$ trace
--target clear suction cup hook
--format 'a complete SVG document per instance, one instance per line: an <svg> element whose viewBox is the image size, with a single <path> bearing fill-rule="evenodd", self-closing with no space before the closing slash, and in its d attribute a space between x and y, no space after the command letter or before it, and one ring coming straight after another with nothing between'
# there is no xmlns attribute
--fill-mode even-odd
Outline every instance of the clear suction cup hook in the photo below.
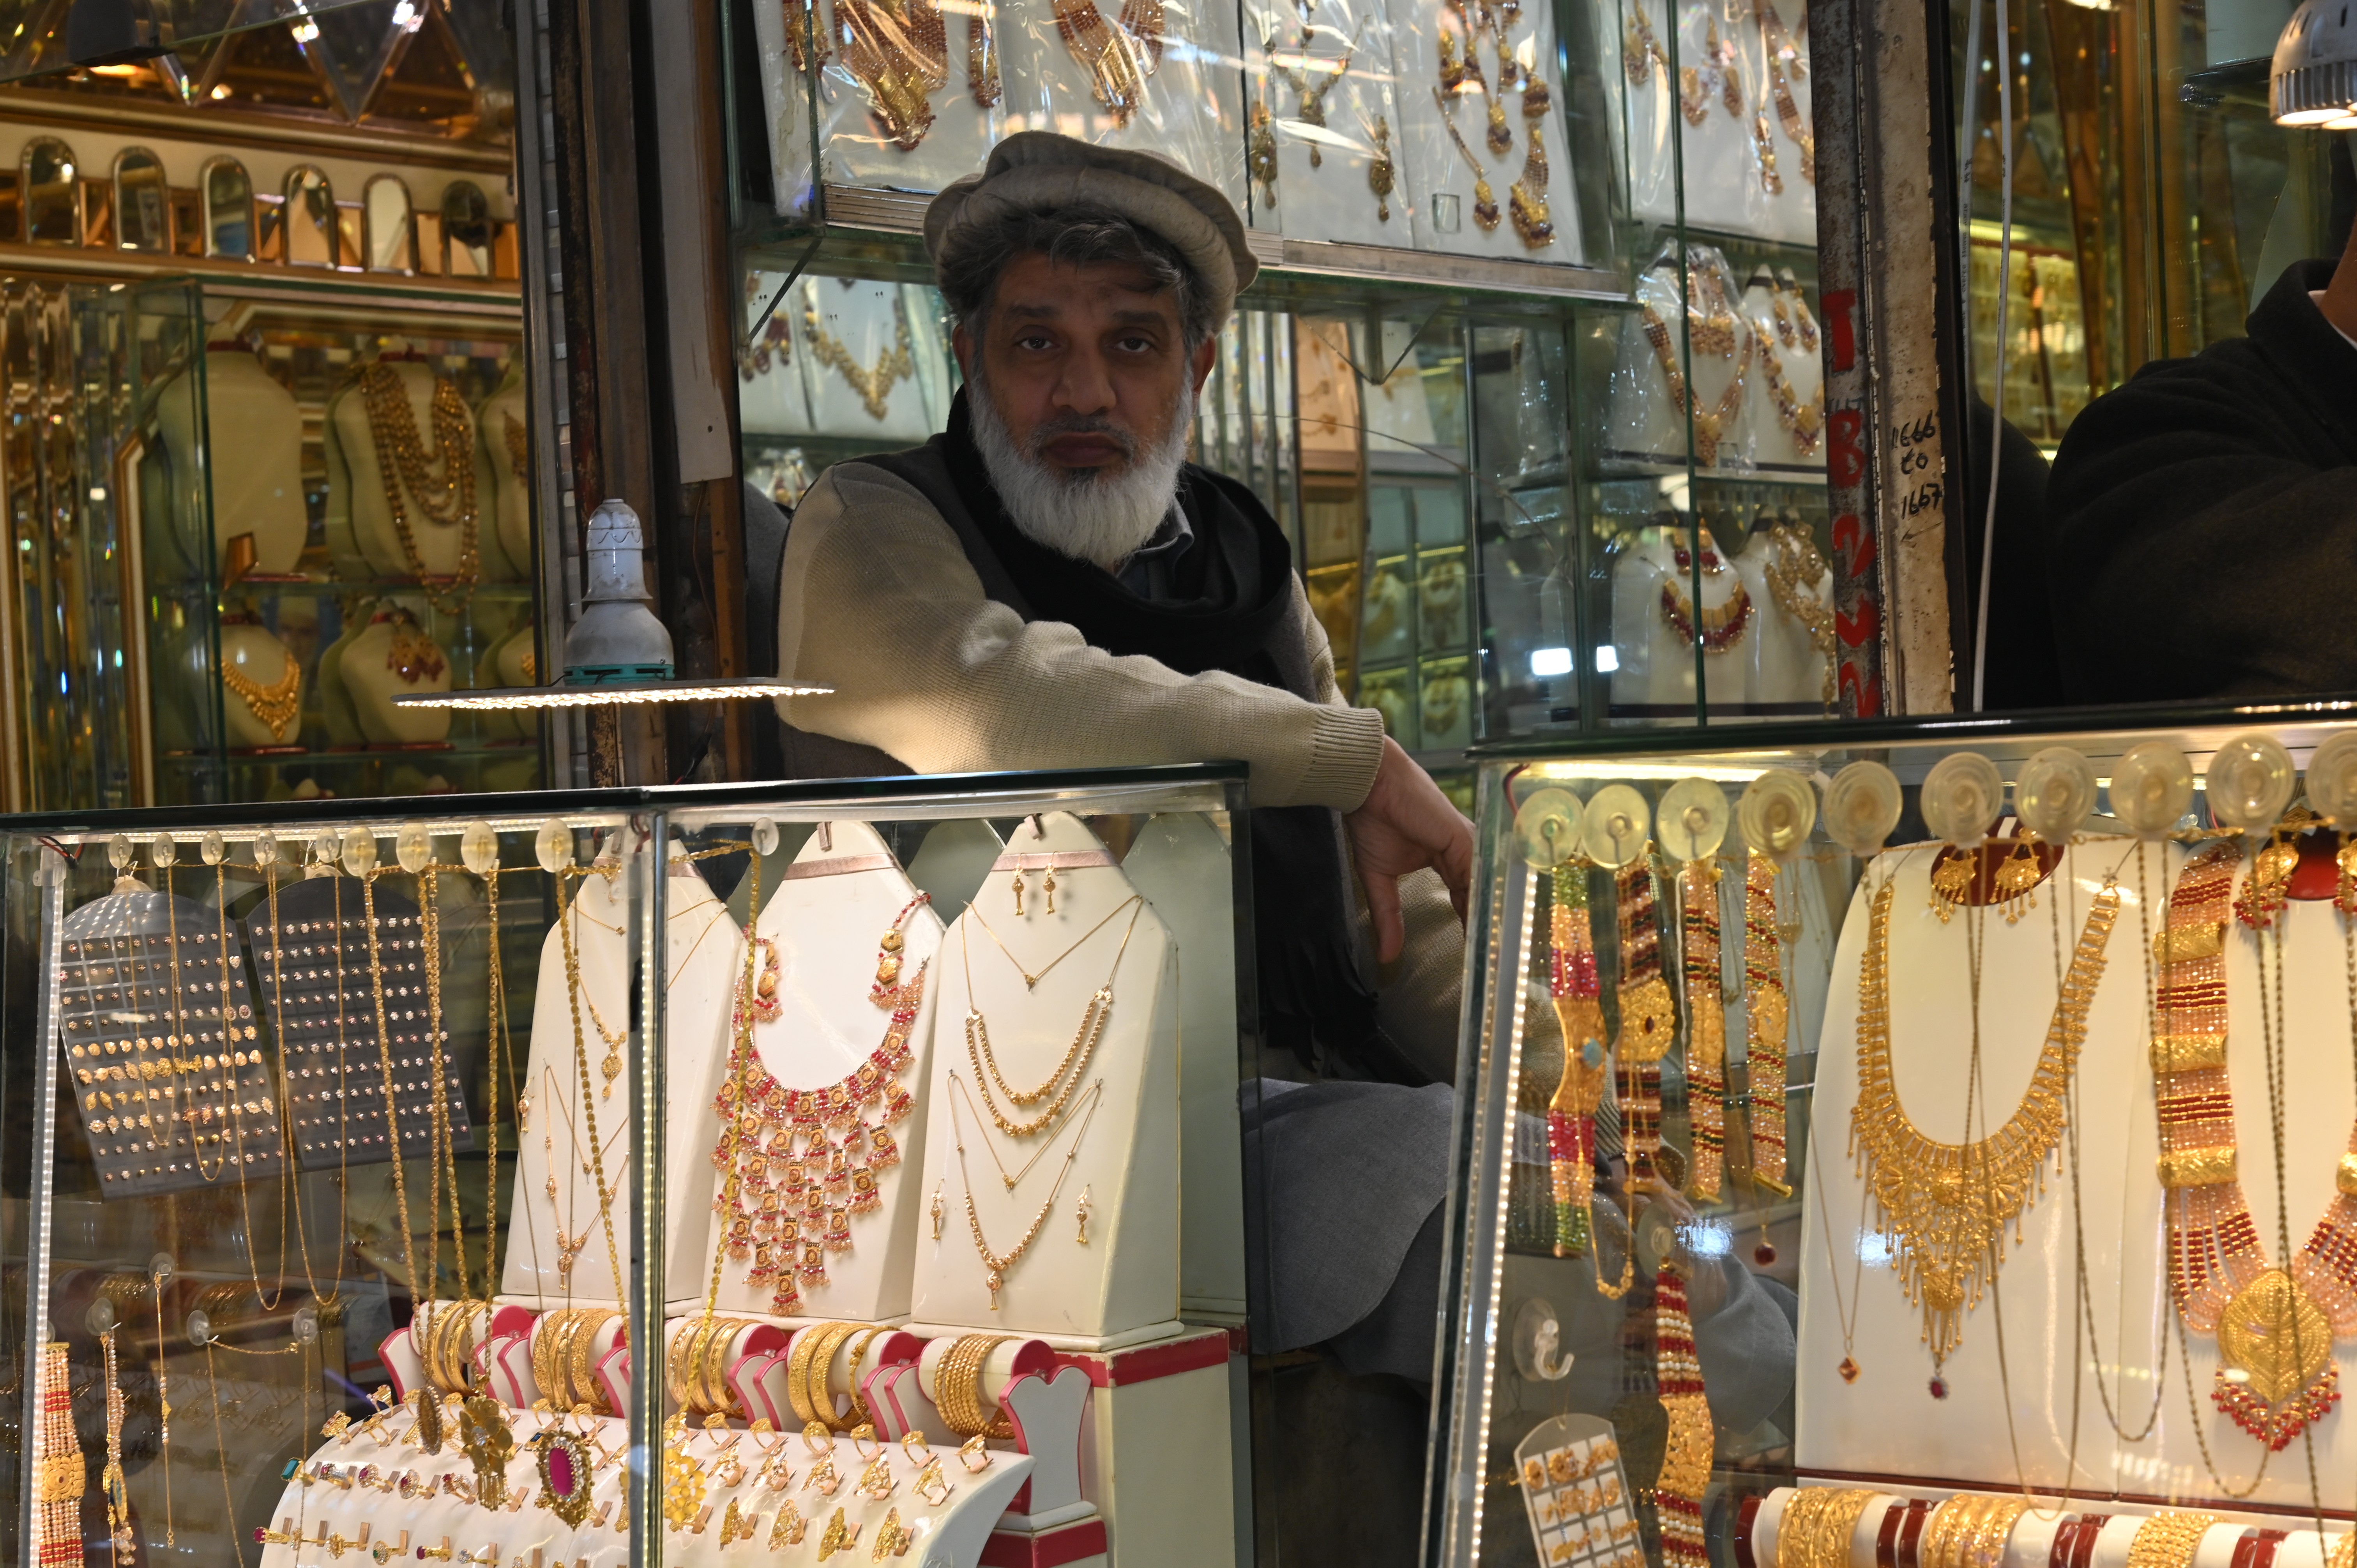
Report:
<svg viewBox="0 0 2357 1568"><path fill-rule="evenodd" d="M544 870L551 875L557 875L574 865L574 837L572 832L560 819L551 818L543 824L535 836L535 851L538 862Z"/></svg>
<svg viewBox="0 0 2357 1568"><path fill-rule="evenodd" d="M266 828L258 832L253 843L252 854L254 865L266 871L278 864L280 857L280 844L274 832Z"/></svg>
<svg viewBox="0 0 2357 1568"><path fill-rule="evenodd" d="M1550 871L1566 863L1578 852L1583 808L1577 796L1560 788L1544 788L1531 794L1515 811L1514 827L1518 846L1525 863L1537 871Z"/></svg>
<svg viewBox="0 0 2357 1568"><path fill-rule="evenodd" d="M118 1316L113 1301L104 1295L101 1295L92 1301L85 1315L84 1323L89 1333L94 1337L104 1336L118 1326Z"/></svg>
<svg viewBox="0 0 2357 1568"><path fill-rule="evenodd" d="M756 853L766 859L776 853L780 840L779 829L774 820L764 817L756 820L752 825L751 841Z"/></svg>
<svg viewBox="0 0 2357 1568"><path fill-rule="evenodd" d="M2357 729L2336 734L2320 744L2312 755L2306 775L2306 795L2311 806L2333 827L2344 832L2357 831Z"/></svg>
<svg viewBox="0 0 2357 1568"><path fill-rule="evenodd" d="M1903 793L1897 777L1884 763L1863 758L1845 766L1826 788L1824 816L1828 833L1854 855L1863 859L1880 853L1903 810Z"/></svg>
<svg viewBox="0 0 2357 1568"><path fill-rule="evenodd" d="M2255 731L2237 736L2219 747L2206 772L2206 790L2212 817L2220 823L2250 833L2265 833L2275 826L2289 802L2297 783L2297 770L2289 752L2269 734Z"/></svg>
<svg viewBox="0 0 2357 1568"><path fill-rule="evenodd" d="M433 862L431 836L425 823L413 822L403 825L395 833L395 857L402 869L414 875L420 874Z"/></svg>
<svg viewBox="0 0 2357 1568"><path fill-rule="evenodd" d="M460 859L469 871L479 877L488 877L497 869L499 863L499 845L497 833L487 821L479 819L468 823L460 835Z"/></svg>
<svg viewBox="0 0 2357 1568"><path fill-rule="evenodd" d="M1958 752L1942 759L1928 772L1921 790L1921 807L1927 827L1943 842L1960 850L1972 850L1985 842L2004 804L2004 782L1995 762L1976 752Z"/></svg>
<svg viewBox="0 0 2357 1568"><path fill-rule="evenodd" d="M2093 812L2098 792L2093 764L2076 749L2057 746L2036 752L2022 768L2015 783L2015 809L2024 826L2044 843L2060 845L2068 843Z"/></svg>
<svg viewBox="0 0 2357 1568"><path fill-rule="evenodd" d="M207 832L200 840L199 848L200 858L207 866L219 866L227 859L228 854L226 843L222 834L218 830Z"/></svg>
<svg viewBox="0 0 2357 1568"><path fill-rule="evenodd" d="M1664 792L1656 814L1657 839L1664 854L1676 862L1686 863L1706 860L1717 853L1730 824L1731 813L1726 793L1717 783L1699 777L1678 780Z"/></svg>
<svg viewBox="0 0 2357 1568"><path fill-rule="evenodd" d="M1589 802L1583 818L1582 841L1588 858L1605 869L1617 869L1636 860L1647 843L1652 813L1644 797L1629 784L1613 784L1597 792Z"/></svg>
<svg viewBox="0 0 2357 1568"><path fill-rule="evenodd" d="M2192 772L2181 751L2166 742L2155 740L2142 743L2127 751L2114 768L2108 794L2113 813L2142 839L2154 840L2168 837L2190 809L2193 792Z"/></svg>
<svg viewBox="0 0 2357 1568"><path fill-rule="evenodd" d="M376 833L367 826L354 825L344 830L340 841L340 857L344 869L354 877L365 877L377 865L379 854Z"/></svg>
<svg viewBox="0 0 2357 1568"><path fill-rule="evenodd" d="M126 834L118 832L111 836L107 842L108 859L113 869L120 875L128 875L135 863L136 855L135 845Z"/></svg>
<svg viewBox="0 0 2357 1568"><path fill-rule="evenodd" d="M341 857L341 837L334 829L323 829L312 837L310 847L315 865L327 867L332 870Z"/></svg>
<svg viewBox="0 0 2357 1568"><path fill-rule="evenodd" d="M1768 770L1749 782L1736 805L1736 822L1747 848L1780 862L1789 861L1805 843L1816 821L1817 797L1805 778L1792 769L1779 768Z"/></svg>
<svg viewBox="0 0 2357 1568"><path fill-rule="evenodd" d="M150 863L159 871L171 869L178 862L178 853L177 843L169 833L156 835L149 843L148 849Z"/></svg>

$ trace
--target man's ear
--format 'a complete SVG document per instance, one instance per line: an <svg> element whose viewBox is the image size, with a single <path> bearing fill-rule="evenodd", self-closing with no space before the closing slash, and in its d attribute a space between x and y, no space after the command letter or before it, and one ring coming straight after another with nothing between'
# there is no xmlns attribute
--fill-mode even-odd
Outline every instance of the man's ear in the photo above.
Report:
<svg viewBox="0 0 2357 1568"><path fill-rule="evenodd" d="M1215 334L1206 338L1197 348L1192 358L1191 370L1193 391L1199 396L1217 359L1218 339Z"/></svg>
<svg viewBox="0 0 2357 1568"><path fill-rule="evenodd" d="M971 359L974 349L974 343L965 325L961 321L954 327L951 335L951 345L960 371L962 381L971 381L974 378Z"/></svg>

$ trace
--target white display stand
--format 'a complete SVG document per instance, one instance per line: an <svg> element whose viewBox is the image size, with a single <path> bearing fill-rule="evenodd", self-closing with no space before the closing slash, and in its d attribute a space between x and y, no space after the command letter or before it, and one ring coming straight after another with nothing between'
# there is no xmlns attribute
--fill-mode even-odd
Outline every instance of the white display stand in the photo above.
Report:
<svg viewBox="0 0 2357 1568"><path fill-rule="evenodd" d="M754 1026L753 1043L764 1069L788 1088L815 1090L845 1079L877 1050L892 1023L892 1013L871 1000L882 938L920 891L871 826L845 820L809 836L762 907L757 934L778 946L780 1018ZM794 1316L775 1314L772 1285L748 1282L749 1258L723 1263L716 1302L721 1313L761 1315L787 1324L834 1319L883 1324L906 1318L923 1200L919 1189L927 1150L931 1046L942 977L941 921L921 903L900 923L902 981L924 969L927 988L908 1037L911 1064L892 1081L917 1099L917 1112L887 1129L901 1148L901 1160L874 1173L880 1208L850 1216L852 1248L826 1253L826 1283L796 1278L803 1310ZM728 1071L728 1006L725 998L716 1015L718 1037L703 1035L672 1055L669 1151L675 1213L709 1215L718 1176L711 1159L717 1131L714 1105ZM670 1310L682 1311L705 1298L715 1252L733 1215L714 1215L711 1222L678 1226L668 1273ZM744 964L738 946L727 979L732 987ZM861 1120L873 1125L878 1111L867 1108Z"/></svg>
<svg viewBox="0 0 2357 1568"><path fill-rule="evenodd" d="M495 528L500 545L510 564L531 561L531 459L528 443L528 393L519 361L512 362L503 384L479 406L475 413L480 470L490 476L490 484L482 494L485 525Z"/></svg>
<svg viewBox="0 0 2357 1568"><path fill-rule="evenodd" d="M693 1221L669 1228L665 1293L669 1302L701 1305L711 1278L714 1236L705 1223L717 1187L711 1157L716 1124L709 1085L716 1086L729 1050L734 997L743 973L744 940L727 906L715 894L676 839L668 856L664 1026L668 1093L664 1108L667 1192L670 1212Z"/></svg>
<svg viewBox="0 0 2357 1568"><path fill-rule="evenodd" d="M396 705L394 695L447 692L452 684L450 660L429 632L430 618L424 607L394 598L379 600L367 623L347 640L340 639L338 658L340 683L361 735L370 744L436 746L447 740L452 723L452 709ZM407 659L396 657L397 639L407 639ZM411 618L407 625L401 620L405 610Z"/></svg>
<svg viewBox="0 0 2357 1568"><path fill-rule="evenodd" d="M1752 603L1752 625L1745 642L1749 657L1749 696L1754 705L1813 714L1823 710L1827 656L1817 648L1806 625L1779 603L1767 578L1770 549L1765 529L1755 532L1733 564ZM1799 586L1831 608L1834 585L1833 573L1829 564L1813 582Z"/></svg>
<svg viewBox="0 0 2357 1568"><path fill-rule="evenodd" d="M1743 293L1739 312L1752 330L1755 345L1754 370L1747 383L1748 419L1752 438L1754 460L1763 471L1816 477L1825 470L1825 429L1824 414L1822 337L1812 349L1801 328L1805 320L1815 330L1804 302L1796 295L1781 291L1764 264L1756 270ZM1796 431L1785 425L1768 371L1770 359L1802 410L1814 409L1815 440L1805 446ZM1781 329L1776 312L1780 303L1785 315Z"/></svg>
<svg viewBox="0 0 2357 1568"><path fill-rule="evenodd" d="M574 1144L576 1130L586 1155L588 1136L574 1032L575 999L569 997L563 930L552 922L540 958L524 1089L532 1106L517 1148L511 1228L501 1282L502 1295L543 1306L619 1304L623 1294L607 1252L596 1177L584 1175ZM626 1178L632 1086L627 1070L608 1082L600 1068L609 1047L598 1029L628 1030L631 1017L628 906L616 878L593 874L568 880L565 921L573 933L579 984L578 1033L603 1154L615 1240L628 1268L631 1184ZM573 1254L569 1276L560 1269L556 1230L586 1239ZM545 1186L554 1174L558 1196L552 1201Z"/></svg>
<svg viewBox="0 0 2357 1568"><path fill-rule="evenodd" d="M1835 1267L1855 1316L1858 1381L1846 1385L1835 1370L1845 1353L1830 1290L1804 1290L1800 1327L1796 1458L1804 1467L1943 1477L2014 1477L2017 1439L2023 1477L2037 1488L2062 1484L2069 1425L2076 1245L2067 1169L2022 1214L2023 1244L2006 1243L1998 1291L1964 1319L1962 1344L1943 1369L1952 1396L1933 1399L1919 1309L1906 1302L1878 1244L1859 1267L1860 1178L1840 1147L1857 1094L1856 1018L1871 890L1895 876L1889 959L1894 1073L1900 1099L1931 1136L1959 1140L1969 1048L1964 929L1929 912L1927 880L1936 848L1922 844L1878 856L1853 901L1835 958L1820 1048L1813 1170L1825 1202L1805 1208L1802 1277L1813 1283ZM2110 838L2069 852L2061 944L2067 962L2092 899L2116 866L2122 898L2080 1058L2076 1110L2088 1281L2109 1386L2128 1403L2131 1431L2149 1404L2162 1336L2174 1334L2160 1269L2164 1238L2139 940L2160 928L2182 850L2147 848L2143 886L2153 903L2150 927L2139 928L2134 848ZM2336 978L2287 992L2291 1060L2298 1065L2284 1110L2291 1233L2297 1248L2329 1199L2357 1096L2345 1064L2347 1001ZM1990 1127L2018 1106L2055 1002L2050 875L2018 926L1988 913L1980 1029ZM2272 1260L2276 1220L2254 940L2238 925L2228 929L2229 1059L2251 1216ZM2079 1432L2077 1487L2148 1493L2158 1476L2190 1504L2214 1492L2188 1417L2175 1347L2153 1437L2125 1445L2100 1419ZM2263 1450L2209 1404L2215 1341L2190 1336L2193 1382L2210 1449L2234 1487L2247 1485ZM2293 902L2284 947L2289 973L2334 978L2342 939L2328 906ZM2324 1507L2351 1507L2357 1442L2341 1410L2312 1427ZM2306 1466L2276 1461L2252 1500L2302 1505L2309 1496ZM2000 1309L2011 1373L2011 1421L1996 1357ZM2096 1389L2083 1381L2075 1397L2100 1412Z"/></svg>
<svg viewBox="0 0 2357 1568"><path fill-rule="evenodd" d="M1103 1353L1060 1353L1059 1380L1084 1373L1092 1389L1080 1434L1081 1492L1102 1510L1113 1556L1125 1568L1223 1568L1235 1561L1232 1342L1228 1330L1186 1331L1159 1342Z"/></svg>
<svg viewBox="0 0 2357 1568"><path fill-rule="evenodd" d="M1135 886L1116 865L1058 869L1057 914L1045 913L1041 873L1029 875L1025 916L1016 916L1011 873L994 871L943 942L938 1010L961 1034L970 1008L979 1006L1002 1071L1017 1085L1039 1084L1068 1051L1092 993L1111 979L1115 995L1110 1016L1063 1116L1039 1138L1008 1139L990 1122L961 1039L936 1052L922 1107L927 1124L924 1193L942 1197L941 1235L922 1232L917 1249L912 1331L937 1336L980 1330L1037 1336L1064 1349L1103 1349L1167 1336L1177 1328L1180 1210L1178 945L1152 907L1140 906L1125 950L1121 947L1131 915L1123 913L1026 989L1023 973L977 922L977 912L1026 965L1045 966L1133 896ZM1059 811L1025 821L1007 843L1009 855L1103 854L1103 846L1075 816ZM1056 1203L993 1300L967 1214L968 1173L982 1234L1001 1255L1019 1242L1052 1188ZM1004 1188L986 1138L1010 1173L1046 1145L1048 1151L1015 1192ZM1084 1192L1092 1202L1086 1246L1076 1240L1076 1204ZM1082 1096L1097 1081L1103 1086L1083 1136Z"/></svg>
<svg viewBox="0 0 2357 1568"><path fill-rule="evenodd" d="M308 524L302 472L303 416L292 393L264 371L245 343L209 344L203 368L207 454L201 466L210 484L215 572L226 566L231 542L240 535L251 535L254 552L253 572L274 577L293 574L307 540ZM198 473L195 400L190 392L190 372L182 372L157 393L158 435L183 478L193 480Z"/></svg>
<svg viewBox="0 0 2357 1568"><path fill-rule="evenodd" d="M1695 414L1722 415L1716 449L1706 448L1697 429L1694 463L1706 472L1750 471L1754 456L1753 384L1764 380L1751 328L1740 308L1740 295L1722 257L1712 246L1688 246L1686 285L1695 292L1696 329L1714 319L1732 322L1731 346L1713 352L1704 340L1689 341L1686 298L1674 252L1663 254L1637 282L1637 302L1651 308L1665 330L1672 361L1685 378ZM1605 456L1619 461L1683 469L1689 458L1688 413L1676 398L1641 312L1624 315L1608 408ZM1728 402L1737 374L1744 377L1743 392Z"/></svg>
<svg viewBox="0 0 2357 1568"><path fill-rule="evenodd" d="M1616 709L1632 709L1632 716L1668 716L1690 712L1695 700L1695 657L1692 642L1673 627L1663 608L1663 588L1671 586L1689 604L1695 599L1692 575L1676 564L1675 548L1666 529L1646 529L1615 563L1612 580L1612 628L1619 663L1611 677L1611 701ZM1704 693L1712 710L1751 701L1751 640L1758 634L1759 606L1755 597L1749 619L1740 638L1724 650L1704 654ZM1742 575L1720 552L1718 572L1703 574L1699 601L1702 611L1714 610L1734 600L1738 589L1749 593Z"/></svg>
<svg viewBox="0 0 2357 1568"><path fill-rule="evenodd" d="M1227 841L1208 818L1192 812L1157 815L1140 830L1121 868L1167 925L1179 950L1181 1237L1179 1296L1181 1312L1189 1320L1242 1321L1247 1310L1244 1275L1243 1165L1238 1103L1238 1058L1235 982L1235 895Z"/></svg>
<svg viewBox="0 0 2357 1568"><path fill-rule="evenodd" d="M322 709L329 744L340 746L359 745L365 741L353 697L342 673L342 655L368 627L377 602L371 597L358 598L343 618L338 636L319 650L316 668ZM365 564L360 568L365 576Z"/></svg>
<svg viewBox="0 0 2357 1568"><path fill-rule="evenodd" d="M1738 6L1733 21L1718 0L1598 0L1593 27L1609 54L1602 73L1617 144L1625 149L1634 214L1642 220L1738 232L1788 243L1813 246L1816 242L1815 188L1803 175L1801 149L1786 133L1770 87L1763 32L1756 9ZM1702 124L1680 123L1679 81L1662 59L1648 59L1642 84L1631 84L1624 62L1639 57L1634 27L1641 9L1666 57L1675 26L1678 67L1710 72L1713 24L1722 48L1732 48L1741 114L1732 113L1715 84L1700 102ZM1776 0L1777 10L1804 67L1808 58L1805 6ZM1763 112L1782 191L1771 192L1763 177L1754 120ZM1810 79L1787 64L1784 74L1803 127L1812 125ZM1683 212L1676 153L1684 150Z"/></svg>

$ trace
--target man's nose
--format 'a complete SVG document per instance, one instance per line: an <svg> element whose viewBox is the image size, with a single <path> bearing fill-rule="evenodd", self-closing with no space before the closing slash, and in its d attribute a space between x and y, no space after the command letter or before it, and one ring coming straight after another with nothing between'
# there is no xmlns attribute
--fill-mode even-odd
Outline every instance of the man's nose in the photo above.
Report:
<svg viewBox="0 0 2357 1568"><path fill-rule="evenodd" d="M1092 416L1109 413L1116 403L1113 382L1102 354L1092 348L1082 348L1066 357L1053 393L1058 408L1077 415Z"/></svg>

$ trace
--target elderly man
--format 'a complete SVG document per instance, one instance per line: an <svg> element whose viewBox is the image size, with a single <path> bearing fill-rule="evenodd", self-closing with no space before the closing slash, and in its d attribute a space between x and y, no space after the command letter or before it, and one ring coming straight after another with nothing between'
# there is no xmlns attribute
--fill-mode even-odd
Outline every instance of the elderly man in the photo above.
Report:
<svg viewBox="0 0 2357 1568"><path fill-rule="evenodd" d="M933 201L925 226L965 381L943 433L917 449L837 465L822 477L794 513L779 575L779 673L834 691L785 703L787 772L801 777L1242 759L1250 766L1257 971L1265 1039L1324 1081L1248 1096L1265 1166L1275 1280L1260 1280L1265 1350L1334 1341L1348 1366L1428 1380L1455 1036L1470 827L1367 709L1346 706L1281 529L1246 487L1184 460L1193 412L1235 295L1256 270L1234 208L1218 190L1157 157L1030 132L1002 142L981 175L958 181Z"/></svg>

